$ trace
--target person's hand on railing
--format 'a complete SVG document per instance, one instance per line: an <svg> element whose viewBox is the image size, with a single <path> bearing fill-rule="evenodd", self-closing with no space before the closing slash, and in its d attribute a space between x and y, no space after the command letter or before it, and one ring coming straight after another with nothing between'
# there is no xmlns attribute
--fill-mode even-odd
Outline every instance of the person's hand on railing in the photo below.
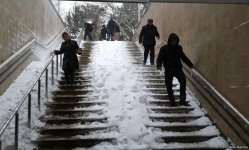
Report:
<svg viewBox="0 0 249 150"><path fill-rule="evenodd" d="M59 53L59 51L58 50L54 50L53 53L54 55L58 55Z"/></svg>
<svg viewBox="0 0 249 150"><path fill-rule="evenodd" d="M50 53L50 56L53 56L54 55L54 51Z"/></svg>

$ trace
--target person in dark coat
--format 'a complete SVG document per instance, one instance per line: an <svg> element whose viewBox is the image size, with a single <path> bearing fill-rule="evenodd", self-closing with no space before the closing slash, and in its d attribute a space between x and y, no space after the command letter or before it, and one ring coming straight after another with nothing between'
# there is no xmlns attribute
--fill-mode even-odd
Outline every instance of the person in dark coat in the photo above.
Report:
<svg viewBox="0 0 249 150"><path fill-rule="evenodd" d="M171 33L169 36L167 45L161 47L157 60L157 68L161 70L162 65L162 63L165 69L165 80L168 96L170 100L170 106L176 106L176 104L175 99L173 94L172 85L173 77L177 78L180 84L180 100L179 105L189 106L188 102L186 102L186 78L184 73L182 69L182 61L188 66L193 69L193 65L192 63L184 53L181 45L179 45L179 37L175 33Z"/></svg>
<svg viewBox="0 0 249 150"><path fill-rule="evenodd" d="M107 34L107 30L105 25L103 25L101 30L101 34L100 38L101 42L102 40L106 40Z"/></svg>
<svg viewBox="0 0 249 150"><path fill-rule="evenodd" d="M79 53L80 49L76 41L70 39L69 34L66 32L65 31L62 35L62 37L64 40L64 42L62 42L60 50L55 50L54 53L55 55L64 54L63 60L63 64L62 68L64 71L65 76L66 80L66 81L69 85L71 79L71 83L73 83L74 79L74 74L75 70L79 68L78 57L77 58L77 53Z"/></svg>
<svg viewBox="0 0 249 150"><path fill-rule="evenodd" d="M119 32L120 34L120 29L116 22L115 22L113 18L111 18L108 22L107 26L108 36L108 40L116 40L114 39L119 40L118 38L120 38L117 36L120 36Z"/></svg>
<svg viewBox="0 0 249 150"><path fill-rule="evenodd" d="M160 39L160 36L158 32L157 27L153 25L153 21L152 19L148 19L148 24L142 27L142 29L139 36L139 41L140 45L142 43L144 47L144 65L146 65L147 60L149 52L150 52L150 64L153 65L154 65L154 62L155 52L154 48L156 44L156 42L155 38Z"/></svg>
<svg viewBox="0 0 249 150"><path fill-rule="evenodd" d="M93 25L89 23L86 22L85 25L84 37L84 41L85 41L87 40L87 36L89 40L92 41L93 39L92 35L91 34L91 33L93 29Z"/></svg>

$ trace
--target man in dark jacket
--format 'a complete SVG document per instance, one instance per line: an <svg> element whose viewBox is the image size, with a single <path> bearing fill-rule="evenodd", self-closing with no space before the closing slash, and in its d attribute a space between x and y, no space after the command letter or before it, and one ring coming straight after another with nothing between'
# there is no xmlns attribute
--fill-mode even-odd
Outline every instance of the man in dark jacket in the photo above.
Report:
<svg viewBox="0 0 249 150"><path fill-rule="evenodd" d="M107 26L108 36L108 40L116 40L114 39L119 40L117 39L118 37L117 36L119 35L116 35L120 33L120 29L116 22L115 22L113 18L111 18L108 22Z"/></svg>
<svg viewBox="0 0 249 150"><path fill-rule="evenodd" d="M91 34L91 33L93 29L93 25L89 23L86 22L85 25L84 37L84 41L85 41L87 40L87 36L89 40L92 41L93 39L92 35Z"/></svg>
<svg viewBox="0 0 249 150"><path fill-rule="evenodd" d="M107 29L106 29L105 25L103 25L101 30L101 34L100 38L101 42L102 40L106 40L107 33Z"/></svg>
<svg viewBox="0 0 249 150"><path fill-rule="evenodd" d="M181 45L179 45L179 38L175 33L171 33L168 39L168 44L162 47L161 47L157 60L157 68L161 70L162 65L162 63L165 69L165 80L168 96L170 100L170 106L176 106L176 104L175 99L173 94L172 85L173 77L177 78L180 84L180 100L179 105L189 106L188 102L186 102L186 78L184 73L182 70L182 61L191 68L193 68L193 66L192 62L188 59L184 53Z"/></svg>
<svg viewBox="0 0 249 150"><path fill-rule="evenodd" d="M62 35L64 42L62 42L60 50L55 50L54 53L55 55L64 54L63 60L63 64L62 68L64 71L65 77L68 84L70 83L70 78L72 84L74 80L74 71L79 68L79 65L77 55L76 55L79 51L80 50L78 45L76 41L70 39L70 38L67 32L64 32Z"/></svg>
<svg viewBox="0 0 249 150"><path fill-rule="evenodd" d="M155 55L154 48L156 44L155 36L158 39L160 39L160 36L158 32L157 27L153 25L153 20L151 19L149 19L147 25L143 26L139 36L139 41L140 45L142 43L144 47L144 65L146 64L147 58L150 51L150 64L153 65L154 65L154 59Z"/></svg>

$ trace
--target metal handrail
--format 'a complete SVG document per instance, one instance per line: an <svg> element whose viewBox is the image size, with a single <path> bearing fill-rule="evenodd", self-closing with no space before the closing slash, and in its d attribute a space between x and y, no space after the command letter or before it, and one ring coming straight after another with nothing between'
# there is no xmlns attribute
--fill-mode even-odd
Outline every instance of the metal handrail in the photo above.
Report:
<svg viewBox="0 0 249 150"><path fill-rule="evenodd" d="M13 119L15 117L16 117L15 128L15 149L18 149L18 128L19 116L18 111L28 96L28 124L30 128L31 126L31 94L30 94L32 90L37 83L38 81L38 105L40 108L40 79L41 77L44 73L46 70L46 93L48 90L47 91L48 85L48 69L47 69L50 63L52 62L52 85L54 81L54 64L53 60L54 56L52 56L48 61L44 68L35 81L26 93L17 106L14 110L14 111L11 115L7 121L2 127L0 130L0 139L1 137L8 126ZM55 39L50 42L48 46L46 46L41 43L35 39L34 39L21 49L20 53L18 50L17 54L13 55L12 57L8 59L8 61L1 65L0 64L0 68L2 68L8 63L13 63L12 60L26 49L30 47L33 43L36 43L43 47L47 49L49 47L60 37L61 33L55 38ZM56 73L58 76L59 65L58 60L59 62L58 56L56 56ZM0 150L2 146L1 139L0 140ZM68 29L66 28L65 28L61 31L63 32ZM61 61L61 56L60 59Z"/></svg>
<svg viewBox="0 0 249 150"><path fill-rule="evenodd" d="M249 120L237 109L223 96L220 92L205 79L196 69L192 69L192 78L194 78L197 82L201 84L201 86L209 92L212 96L213 97L217 100L218 104L222 106L222 108L228 112L229 116L231 116L241 127L248 135L249 133ZM184 65L185 70L187 70L185 66Z"/></svg>
<svg viewBox="0 0 249 150"><path fill-rule="evenodd" d="M54 63L53 58L54 60L54 55L52 55L39 75L33 83L32 85L29 89L24 95L24 96L21 100L17 106L14 110L14 111L11 115L7 121L3 126L0 131L0 137L1 137L8 126L15 116L15 149L17 150L18 148L18 130L19 114L18 112L20 108L27 98L28 96L28 124L30 128L31 126L31 93L36 84L38 83L38 105L40 109L40 88L41 78L45 71L46 73L46 81L45 79L46 84L45 88L47 93L48 85L48 67L51 63L52 67L52 85L54 81ZM56 55L56 64L57 74L58 72L58 55ZM1 141L0 143L0 150L1 148Z"/></svg>
<svg viewBox="0 0 249 150"><path fill-rule="evenodd" d="M51 63L51 70L52 86L54 83L54 57L55 55L52 55L49 59L45 66L32 85L24 95L24 96L19 103L7 121L0 130L0 150L2 149L1 137L8 126L15 116L15 150L18 150L18 141L19 119L19 115L18 111L28 97L28 125L30 129L31 127L31 93L36 84L38 83L38 106L40 110L40 100L41 96L40 92L41 88L41 78L45 71L45 91L47 95L48 89L48 68ZM60 54L60 64L58 55L56 55L56 75L58 76L59 72L59 64L61 67L62 58ZM51 47L49 46L61 36L59 35L47 46L42 45L42 44L35 40L37 43L46 48ZM83 37L77 36L76 41L80 41L78 40ZM66 28L61 32L63 32L68 28Z"/></svg>

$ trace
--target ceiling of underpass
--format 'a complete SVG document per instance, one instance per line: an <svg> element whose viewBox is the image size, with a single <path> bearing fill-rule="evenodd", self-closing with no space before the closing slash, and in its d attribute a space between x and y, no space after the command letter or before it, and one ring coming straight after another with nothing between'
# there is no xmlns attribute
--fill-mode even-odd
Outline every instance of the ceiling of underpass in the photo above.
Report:
<svg viewBox="0 0 249 150"><path fill-rule="evenodd" d="M146 3L150 2L167 3L207 3L224 4L249 4L249 0L59 0L62 1L83 1L100 2L109 2L132 3Z"/></svg>

